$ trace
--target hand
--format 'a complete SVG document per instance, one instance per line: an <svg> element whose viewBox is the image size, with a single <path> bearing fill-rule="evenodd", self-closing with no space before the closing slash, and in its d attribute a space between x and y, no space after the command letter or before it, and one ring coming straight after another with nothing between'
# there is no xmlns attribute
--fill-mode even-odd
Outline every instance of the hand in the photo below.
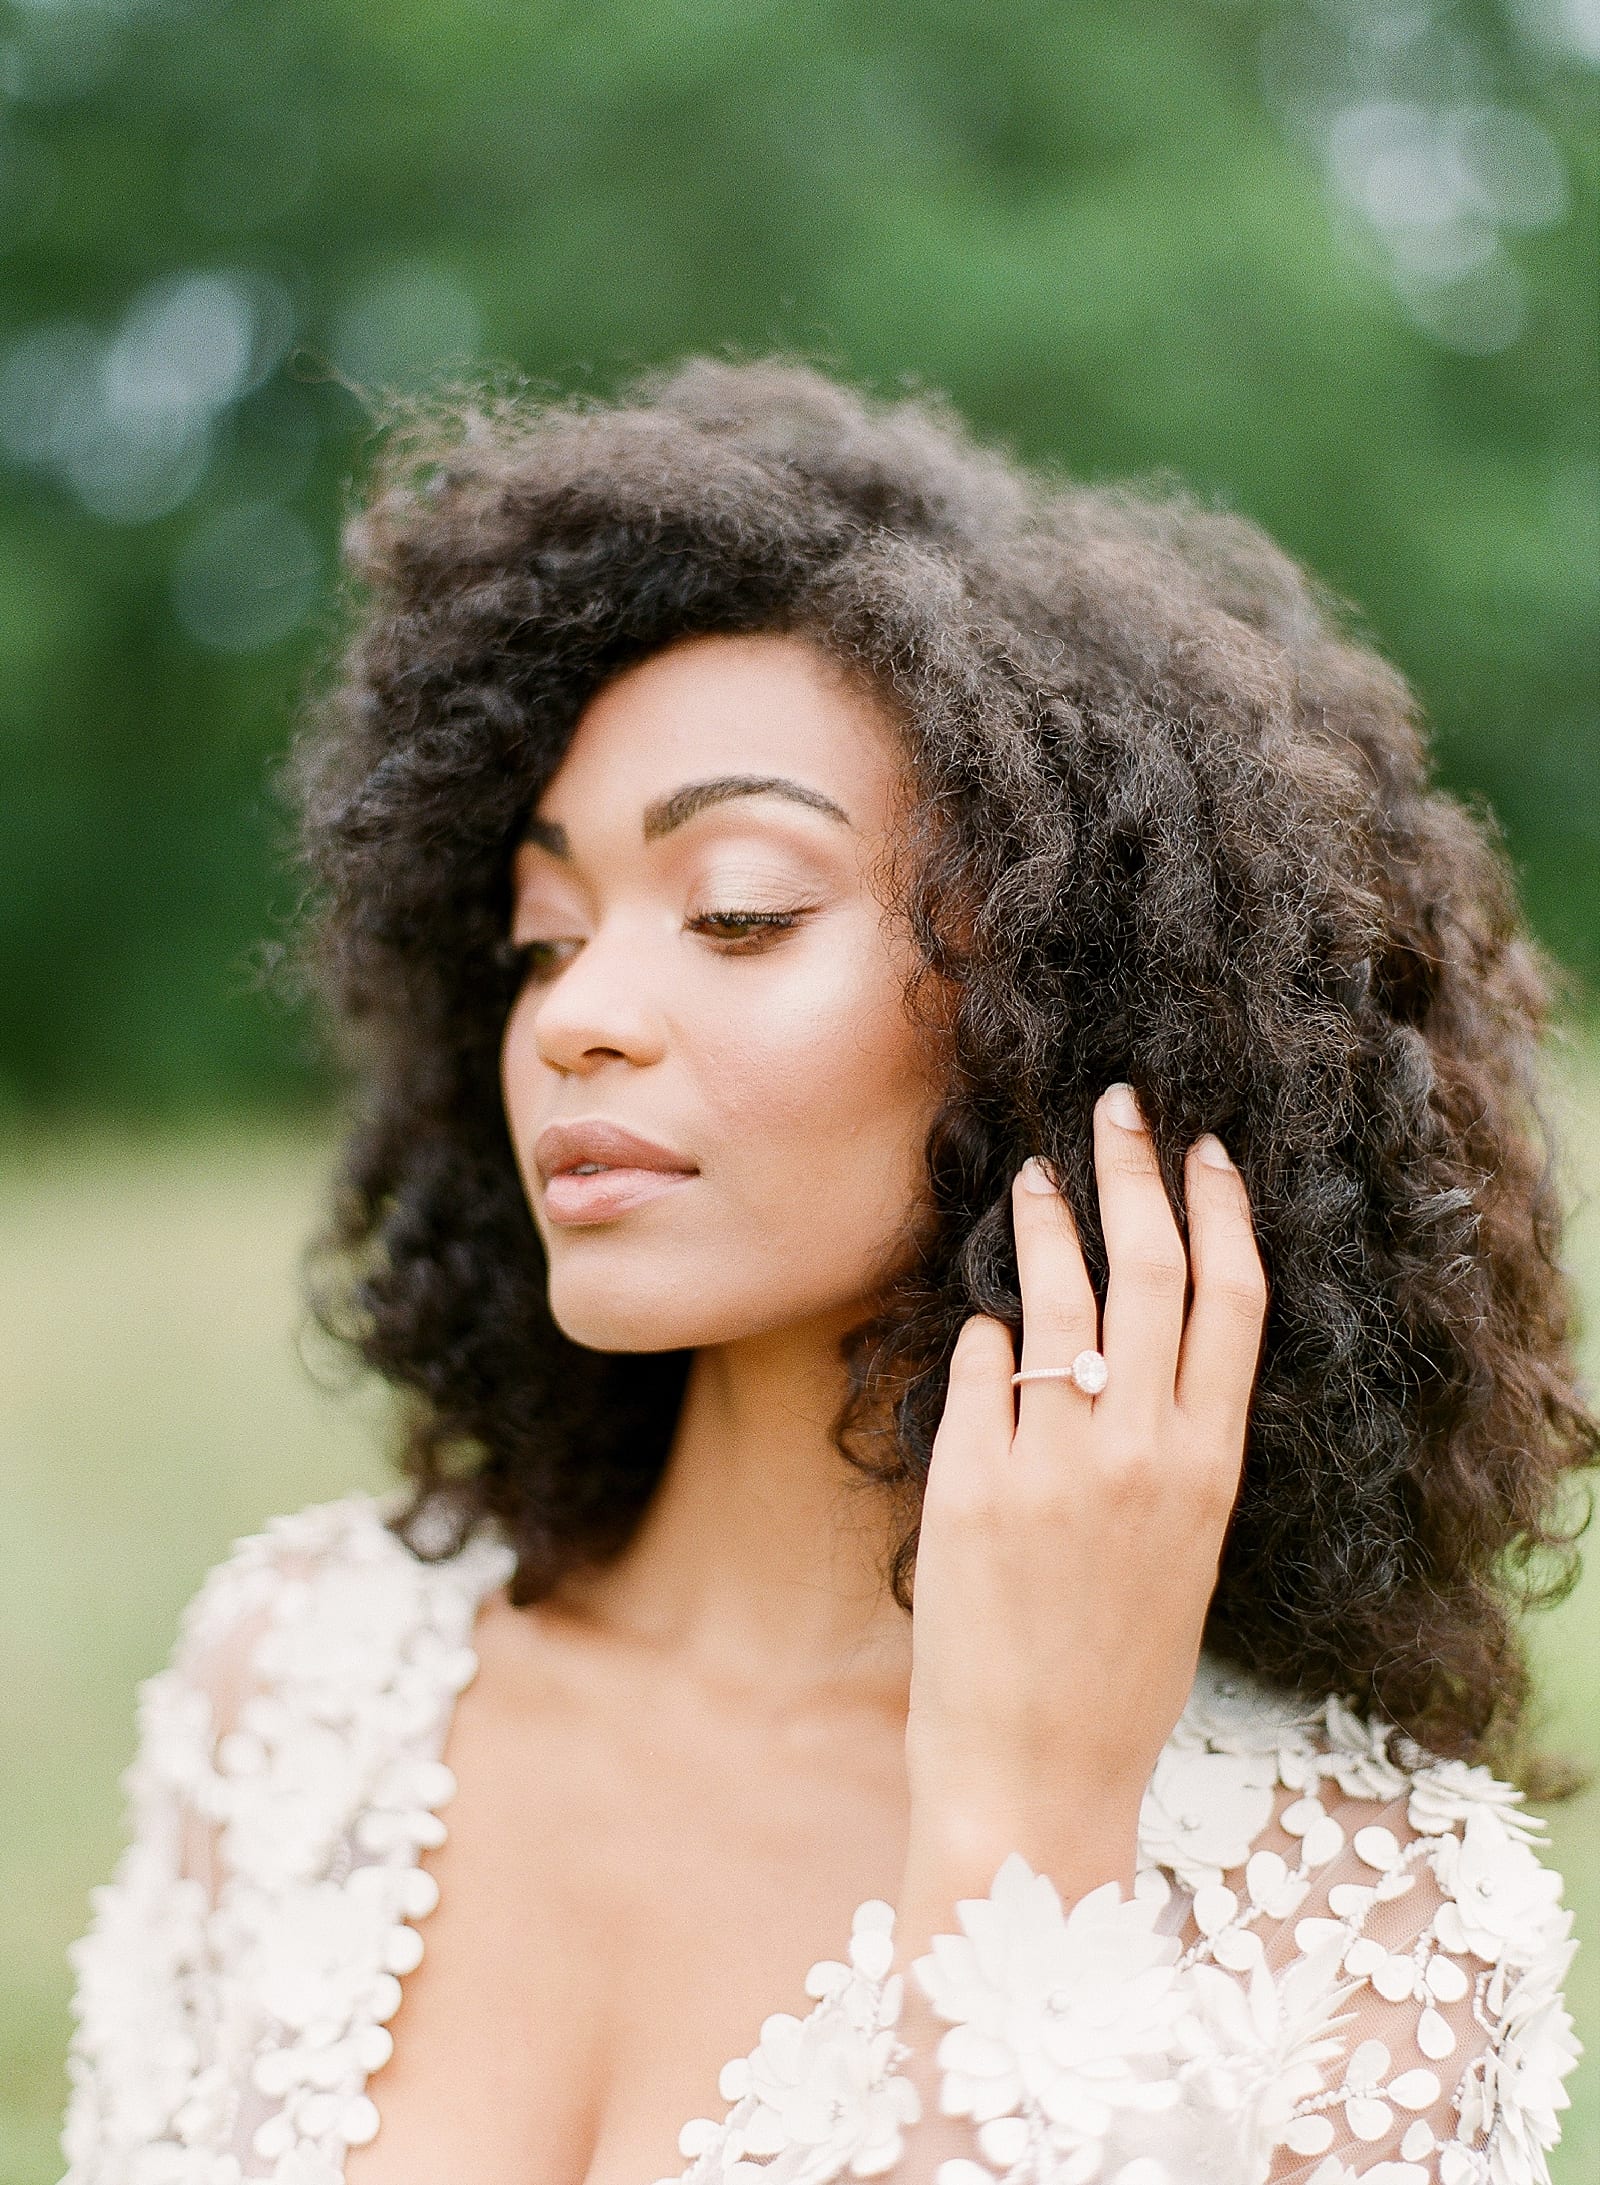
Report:
<svg viewBox="0 0 1600 2185"><path fill-rule="evenodd" d="M1064 1379L1009 1384L1015 1365L1009 1329L988 1315L969 1318L958 1336L925 1492L916 1571L907 1757L912 1815L900 1930L914 1952L918 1930L948 1929L955 1896L986 1894L1001 1859L1017 1849L1071 1901L1106 1879L1132 1885L1138 1809L1148 1778L1191 1690L1227 1525L1235 1502L1267 1301L1243 1180L1216 1138L1201 1139L1186 1159L1187 1256L1133 1092L1117 1085L1095 1109L1095 1165L1110 1272L1102 1328L1071 1213L1040 1163L1027 1163L1013 1185L1013 1214L1023 1311L1022 1368L1068 1365L1086 1347L1104 1351L1110 1380L1093 1400Z"/></svg>

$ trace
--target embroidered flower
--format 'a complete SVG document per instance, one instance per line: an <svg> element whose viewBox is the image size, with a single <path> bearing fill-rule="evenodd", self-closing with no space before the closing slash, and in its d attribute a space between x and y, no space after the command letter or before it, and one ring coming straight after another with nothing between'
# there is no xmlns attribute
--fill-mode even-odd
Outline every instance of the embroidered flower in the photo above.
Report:
<svg viewBox="0 0 1600 2185"><path fill-rule="evenodd" d="M417 1588L413 1570L372 1541L354 1544L342 1562L336 1587L307 1580L287 1580L272 1623L256 1650L256 1663L265 1681L291 1685L312 1702L316 1713L336 1720L347 1713L350 1693L386 1687L407 1655L419 1625Z"/></svg>
<svg viewBox="0 0 1600 2185"><path fill-rule="evenodd" d="M355 1826L361 1848L382 1855L443 1844L447 1830L437 1811L454 1797L457 1786L451 1770L435 1759L404 1756L381 1768Z"/></svg>
<svg viewBox="0 0 1600 2185"><path fill-rule="evenodd" d="M1191 1693L1173 1735L1173 1743L1182 1746L1202 1744L1217 1752L1275 1754L1286 1741L1292 1743L1317 1719L1318 1711L1291 1693L1272 1690L1243 1671L1202 1656Z"/></svg>
<svg viewBox="0 0 1600 2185"><path fill-rule="evenodd" d="M1482 1805L1496 1812L1507 1832L1531 1843L1544 1835L1544 1823L1537 1817L1519 1811L1524 1793L1496 1777L1487 1767L1453 1760L1432 1762L1413 1775L1406 1812L1411 1826L1424 1836L1450 1833Z"/></svg>
<svg viewBox="0 0 1600 2185"><path fill-rule="evenodd" d="M1061 2174L1093 2178L1092 2152L1105 2138L1118 2111L1169 2106L1179 2091L1170 2071L1183 2008L1175 1977L1176 1942L1153 1932L1156 1904L1121 1897L1113 1883L1090 1892L1065 1916L1055 1886L1014 1852L1001 1864L987 1898L961 1901L956 1908L963 1934L934 1936L931 1951L912 1967L936 2014L951 2023L938 2048L944 2113L971 2116L980 2127L979 2145L991 2161L1014 2162L1021 2154L1027 2128L1000 2122L1021 2111L1038 2118L1056 2157L1083 2158Z"/></svg>
<svg viewBox="0 0 1600 2185"><path fill-rule="evenodd" d="M769 2175L790 2185L817 2185L848 2170L857 2177L878 2176L893 2168L903 2152L903 2127L918 2120L921 2105L910 2081L889 2072L895 2046L892 2032L865 2035L826 2003L801 2020L780 2012L764 2022L760 2042L745 2061L751 2109L735 2134L739 2155L781 2158ZM739 2083L724 2076L723 2092Z"/></svg>
<svg viewBox="0 0 1600 2185"><path fill-rule="evenodd" d="M1558 2142L1560 2113L1571 2101L1561 2081L1574 2069L1581 2052L1571 2017L1561 2001L1560 1984L1576 1945L1563 1941L1550 1943L1510 1987L1502 2002L1494 2043L1472 2067L1463 2081L1459 2133L1464 2142L1491 2135L1491 2185L1546 2185L1545 2152Z"/></svg>
<svg viewBox="0 0 1600 2185"><path fill-rule="evenodd" d="M86 2163L103 2144L125 2155L165 2139L203 2060L203 2020L197 1991L204 1960L204 1897L197 1883L170 1880L158 1845L137 1839L126 1848L111 1882L91 1892L93 1926L67 1953L77 1979L73 2010L78 2023L69 2069L81 2097L62 2137L69 2161ZM90 2058L105 2059L98 2075L86 2069Z"/></svg>
<svg viewBox="0 0 1600 2185"><path fill-rule="evenodd" d="M270 2174L270 2185L343 2185L343 2163L302 2143L276 2162Z"/></svg>
<svg viewBox="0 0 1600 2185"><path fill-rule="evenodd" d="M1300 1842L1300 1861L1310 1873L1329 1864L1344 1848L1345 1832L1341 1824L1328 1814L1320 1797L1306 1795L1291 1801L1278 1815L1279 1824L1285 1833Z"/></svg>
<svg viewBox="0 0 1600 2185"><path fill-rule="evenodd" d="M1322 1712L1329 1749L1322 1764L1324 1772L1332 1776L1346 1796L1357 1799L1390 1801L1404 1794L1410 1784L1407 1774L1389 1754L1394 1728L1380 1718L1365 1719L1336 1697L1329 1697Z"/></svg>
<svg viewBox="0 0 1600 2185"><path fill-rule="evenodd" d="M1235 1753L1169 1746L1158 1759L1143 1801L1138 1825L1141 1858L1169 1869L1191 1890L1220 1881L1224 1871L1242 1866L1272 1814L1278 1766L1272 1753Z"/></svg>
<svg viewBox="0 0 1600 2185"><path fill-rule="evenodd" d="M722 2123L694 2118L680 2133L680 2151L692 2159L681 2185L709 2185L710 2180L756 2178L768 2185L827 2185L839 2176L878 2177L895 2168L904 2150L904 2128L918 2121L922 2109L916 2088L893 2068L907 2053L895 2034L904 1998L901 1976L886 1977L892 1958L893 1908L869 1899L854 1914L849 1964L822 1960L807 1973L806 1990L819 1999L806 2018L778 2012L764 2021L756 2048L724 2066L718 2088L734 2105Z"/></svg>
<svg viewBox="0 0 1600 2185"><path fill-rule="evenodd" d="M351 1736L347 1727L289 1716L277 1697L248 1700L240 1710L240 1727L224 1740L219 1752L222 1809L226 1816L221 1848L228 1868L270 1891L313 1882L328 1868L352 1816L363 1804L374 1762L365 1740Z"/></svg>
<svg viewBox="0 0 1600 2185"><path fill-rule="evenodd" d="M264 2008L286 2028L313 2038L310 2047L330 2047L357 2018L383 2019L391 2014L399 1999L391 1983L421 1958L421 1938L399 1920L401 1885L411 1878L399 1871L373 1866L355 1869L343 1884L328 1881L295 1892L289 1902L271 1907L255 1946L256 1992Z"/></svg>
<svg viewBox="0 0 1600 2185"><path fill-rule="evenodd" d="M1436 1915L1435 1930L1445 1948L1459 1954L1468 1951L1491 1964L1507 1956L1514 1965L1526 1962L1549 1941L1570 1929L1570 1915L1560 1914L1561 1877L1543 1866L1521 1837L1511 1834L1497 1810L1481 1804L1470 1811L1460 1836L1443 1836L1433 1843L1433 1867L1447 1898Z"/></svg>
<svg viewBox="0 0 1600 2185"><path fill-rule="evenodd" d="M160 1795L189 1801L202 1811L213 1810L212 1710L208 1697L167 1669L148 1678L140 1685L137 1698L138 1746L136 1756L123 1778L123 1788L134 1801L145 1795Z"/></svg>
<svg viewBox="0 0 1600 2185"><path fill-rule="evenodd" d="M1134 1901L1104 1887L1065 1913L1053 1884L1015 1853L914 1970L940 2018L941 2108L971 2121L973 2154L941 2164L938 2185L993 2185L994 2168L1056 2185L1264 2185L1278 2146L1315 2168L1311 2185L1542 2185L1577 2047L1560 1995L1571 1922L1529 1843L1539 1827L1487 1770L1435 1760L1335 1701L1313 1712L1208 1663L1148 1787ZM175 1664L141 1689L139 1754L126 1779L135 1835L72 1958L78 1974L65 2184L341 2185L345 2150L378 2130L366 2081L391 2052L388 2028L436 1891L416 1857L441 1838L453 1778L438 1758L452 1700L471 1677L476 1607L514 1566L509 1547L482 1537L436 1565L421 1564L381 1524L382 1504L360 1497L276 1521L209 1576L189 1611ZM696 2185L820 2185L892 2171L920 2106L903 2064L890 1906L859 1907L846 1959L812 1966L809 2016L775 2013L721 2079L728 2115L691 2121L680 2142ZM218 1748L203 1682L185 1666L215 1645L253 1688ZM198 1826L221 1832L217 1898L177 1870ZM1365 1982L1359 2046L1343 2065L1341 1960L1344 1980ZM1333 1812L1330 1784L1356 1805Z"/></svg>
<svg viewBox="0 0 1600 2185"><path fill-rule="evenodd" d="M1228 2121L1222 2153L1231 2151L1240 2178L1265 2177L1275 2147L1286 2143L1299 2104L1322 2090L1325 2065L1340 2051L1340 2031L1351 2019L1341 2008L1353 1986L1341 1980L1337 1943L1298 1960L1276 1977L1259 1963L1246 1982L1205 1966L1194 1967L1184 1986L1189 2012L1183 2031L1189 2061L1182 2076L1209 2110ZM1196 2127L1188 2113L1175 2123L1192 2138Z"/></svg>
<svg viewBox="0 0 1600 2185"><path fill-rule="evenodd" d="M432 1812L451 1786L436 1757L452 1699L472 1674L471 1627L480 1601L514 1566L509 1546L482 1535L440 1566L423 1566L380 1522L382 1504L359 1496L275 1521L210 1573L186 1614L172 1664L142 1689L140 1752L127 1777L133 1838L74 1955L79 2023L70 2060L74 2086L62 2137L72 2185L137 2176L140 2185L239 2185L244 2174L280 2185L340 2185L344 2149L374 2135L378 2115L363 2086L393 2045L383 2023L399 2003L399 1978L419 1961L422 1940L408 1923L429 1911L438 1891L414 1862L419 1846L443 1833ZM217 1752L201 1665L216 1651L252 1684ZM176 1868L196 1817L220 1826L217 1900ZM363 1820L383 1845L362 1842Z"/></svg>

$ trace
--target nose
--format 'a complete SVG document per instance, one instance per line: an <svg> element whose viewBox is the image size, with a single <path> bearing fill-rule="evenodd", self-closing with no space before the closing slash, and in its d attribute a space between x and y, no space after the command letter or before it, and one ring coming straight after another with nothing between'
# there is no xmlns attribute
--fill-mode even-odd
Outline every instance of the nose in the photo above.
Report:
<svg viewBox="0 0 1600 2185"><path fill-rule="evenodd" d="M653 995L659 983L652 980L650 958L642 936L618 924L603 924L543 988L534 1009L533 1036L541 1060L560 1073L586 1076L614 1059L642 1067L660 1059L665 1047L665 1025Z"/></svg>

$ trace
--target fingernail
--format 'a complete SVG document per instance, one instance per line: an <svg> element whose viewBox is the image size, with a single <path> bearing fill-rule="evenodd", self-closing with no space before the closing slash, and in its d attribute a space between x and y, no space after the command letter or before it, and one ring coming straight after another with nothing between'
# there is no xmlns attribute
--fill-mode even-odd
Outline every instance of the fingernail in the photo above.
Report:
<svg viewBox="0 0 1600 2185"><path fill-rule="evenodd" d="M1220 1139L1214 1134L1208 1133L1203 1135L1196 1141L1195 1150L1198 1159L1207 1165L1220 1169L1229 1169L1232 1165L1230 1158Z"/></svg>
<svg viewBox="0 0 1600 2185"><path fill-rule="evenodd" d="M1057 1187L1046 1165L1038 1155L1031 1155L1024 1163L1020 1171L1020 1178L1024 1190L1035 1195L1047 1195L1056 1193Z"/></svg>
<svg viewBox="0 0 1600 2185"><path fill-rule="evenodd" d="M1137 1098L1131 1085L1125 1082L1117 1082L1108 1087L1103 1097L1104 1110L1118 1127L1131 1132L1141 1132L1146 1128Z"/></svg>

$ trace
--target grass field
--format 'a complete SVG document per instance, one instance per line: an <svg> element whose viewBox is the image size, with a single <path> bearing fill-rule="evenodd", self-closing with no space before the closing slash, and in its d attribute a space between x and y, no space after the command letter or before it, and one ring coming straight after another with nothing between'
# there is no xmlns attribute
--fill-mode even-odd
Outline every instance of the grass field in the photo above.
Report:
<svg viewBox="0 0 1600 2185"><path fill-rule="evenodd" d="M83 1137L11 1141L0 1148L0 1468L5 1523L0 1530L0 1773L5 1821L0 1860L0 2185L55 2185L68 1983L63 1949L84 1924L87 1889L110 1869L119 1839L118 1773L130 1755L133 1684L165 1658L180 1605L232 1538L278 1511L381 1480L376 1392L335 1394L322 1385L328 1364L297 1338L295 1255L311 1221L327 1151L316 1137L238 1131L156 1142ZM1539 1629L1548 1740L1600 1768L1600 1577L1594 1576ZM1600 2047L1600 1788L1552 1810L1552 1847L1585 1939L1568 1993L1591 2051ZM1561 1077L1575 1197L1600 1197L1600 1049ZM1557 2185L1588 2185L1600 2172L1600 2057L1580 2066L1567 2134L1552 2168ZM1587 1205L1571 1225L1571 1256L1600 1322L1600 1211Z"/></svg>

